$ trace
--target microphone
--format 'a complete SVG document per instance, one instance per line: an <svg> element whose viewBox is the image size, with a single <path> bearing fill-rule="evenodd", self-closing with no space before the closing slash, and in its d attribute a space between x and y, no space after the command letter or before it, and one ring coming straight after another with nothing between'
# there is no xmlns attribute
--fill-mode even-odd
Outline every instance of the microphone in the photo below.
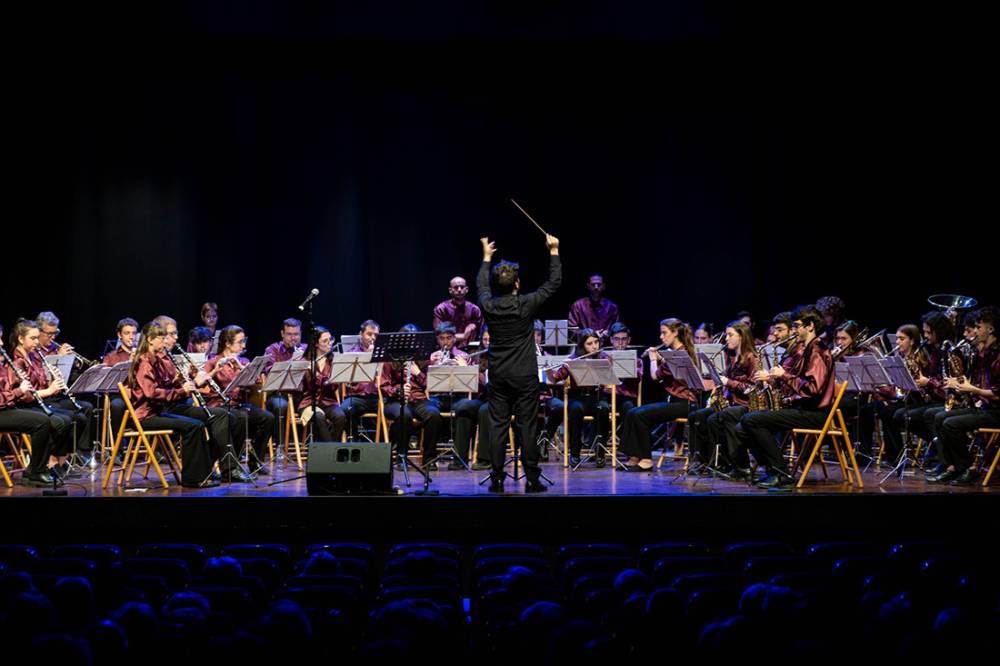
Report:
<svg viewBox="0 0 1000 666"><path fill-rule="evenodd" d="M298 308L300 311L304 311L306 306L319 294L319 289L313 288L305 300Z"/></svg>

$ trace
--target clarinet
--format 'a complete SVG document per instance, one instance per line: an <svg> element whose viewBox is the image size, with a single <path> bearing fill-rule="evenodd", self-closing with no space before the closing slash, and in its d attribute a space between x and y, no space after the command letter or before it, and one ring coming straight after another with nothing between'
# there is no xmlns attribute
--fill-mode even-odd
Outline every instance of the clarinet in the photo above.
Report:
<svg viewBox="0 0 1000 666"><path fill-rule="evenodd" d="M57 366L51 366L45 361L45 357L39 351L39 354L43 368L47 371L45 376L57 379L62 383L64 388L62 390L76 411L82 411L82 407L75 399L69 391L69 389L61 372Z"/></svg>
<svg viewBox="0 0 1000 666"><path fill-rule="evenodd" d="M207 382L211 389L222 399L223 403L228 404L230 401L215 380L211 374L207 373ZM189 365L189 367L196 367L186 351L178 344L176 344L174 349L183 356Z"/></svg>
<svg viewBox="0 0 1000 666"><path fill-rule="evenodd" d="M194 406L202 409L208 419L213 418L213 415L203 401L197 390L190 393ZM175 369L179 377L184 381L185 376L181 371L178 365L169 352L165 354Z"/></svg>
<svg viewBox="0 0 1000 666"><path fill-rule="evenodd" d="M15 374L21 382L27 382L31 385L30 379L14 362L4 346L0 343L0 353L5 361L13 370ZM32 387L30 392L40 407L47 416L51 416L53 411L46 405L36 389Z"/></svg>

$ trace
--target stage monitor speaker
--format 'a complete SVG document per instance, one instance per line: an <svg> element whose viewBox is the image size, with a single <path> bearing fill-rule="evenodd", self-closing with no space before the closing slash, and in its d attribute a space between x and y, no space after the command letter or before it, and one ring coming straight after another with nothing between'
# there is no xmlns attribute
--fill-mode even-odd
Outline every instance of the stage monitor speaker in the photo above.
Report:
<svg viewBox="0 0 1000 666"><path fill-rule="evenodd" d="M391 444L380 442L312 442L309 446L308 458L306 467L307 489L309 495L336 495L391 494L393 490Z"/></svg>

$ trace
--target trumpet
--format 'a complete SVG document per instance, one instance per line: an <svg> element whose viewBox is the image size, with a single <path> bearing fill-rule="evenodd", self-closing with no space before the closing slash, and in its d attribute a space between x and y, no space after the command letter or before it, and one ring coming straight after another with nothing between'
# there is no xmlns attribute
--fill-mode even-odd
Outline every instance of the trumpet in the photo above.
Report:
<svg viewBox="0 0 1000 666"><path fill-rule="evenodd" d="M21 382L28 382L29 386L31 385L30 379L14 362L8 353L1 340L0 343L0 353L7 364L11 367L15 374ZM36 389L32 385L30 392L44 413L48 416L52 416L52 411L46 404Z"/></svg>

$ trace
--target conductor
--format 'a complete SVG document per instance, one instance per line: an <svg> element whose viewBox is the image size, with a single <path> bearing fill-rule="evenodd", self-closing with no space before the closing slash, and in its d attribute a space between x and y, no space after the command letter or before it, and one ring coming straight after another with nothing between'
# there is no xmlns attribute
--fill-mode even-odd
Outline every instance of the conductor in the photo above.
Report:
<svg viewBox="0 0 1000 666"><path fill-rule="evenodd" d="M540 481L539 452L536 440L538 400L538 371L533 323L540 306L554 293L561 283L561 263L558 250L559 240L546 233L546 243L550 256L548 279L533 293L520 294L519 264L503 261L490 268L496 244L482 237L483 260L477 278L478 301L490 331L491 338L488 354L489 392L489 448L492 466L490 492L497 493L503 492L506 434L511 414L515 415L522 445L523 463L527 480L525 492L543 492L548 489Z"/></svg>

